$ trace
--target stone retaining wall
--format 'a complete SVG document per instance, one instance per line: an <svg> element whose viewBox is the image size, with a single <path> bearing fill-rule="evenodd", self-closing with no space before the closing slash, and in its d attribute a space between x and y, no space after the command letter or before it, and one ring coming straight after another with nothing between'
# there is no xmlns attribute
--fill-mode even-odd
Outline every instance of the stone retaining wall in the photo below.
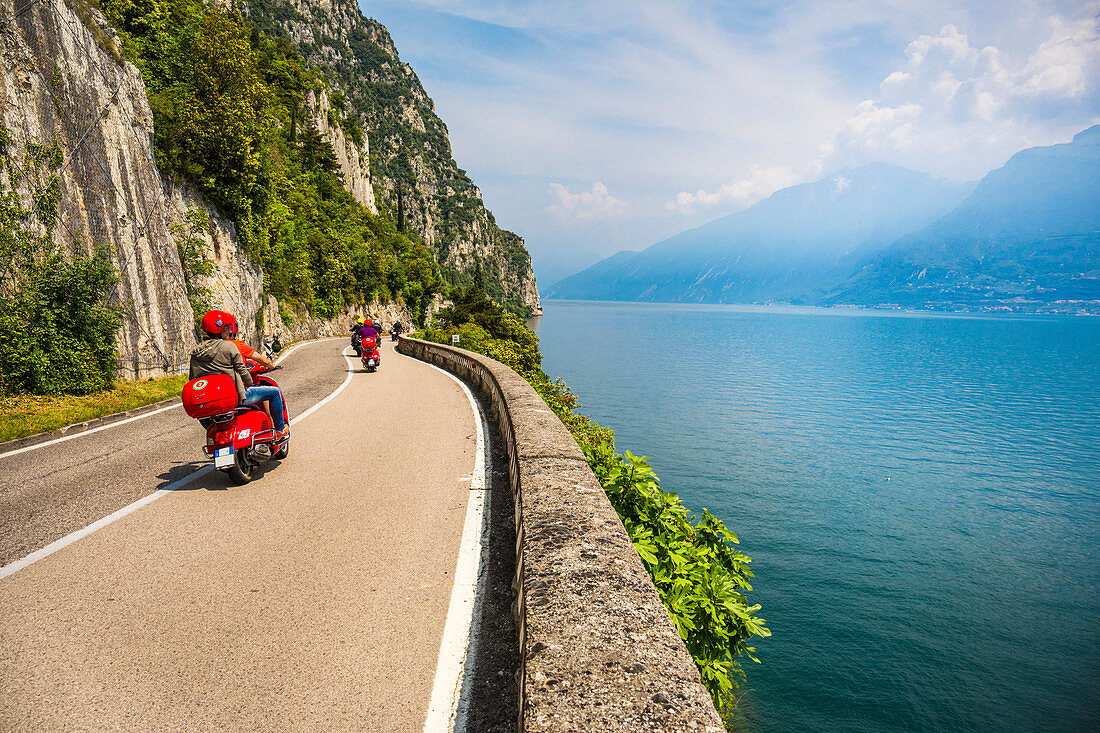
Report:
<svg viewBox="0 0 1100 733"><path fill-rule="evenodd" d="M515 510L517 537L513 611L520 631L520 730L526 733L561 733L567 731L721 731L725 730L690 657L618 517L572 436L525 380L505 365L469 351L402 337L397 350L456 373L476 386L493 413L504 445Z"/></svg>

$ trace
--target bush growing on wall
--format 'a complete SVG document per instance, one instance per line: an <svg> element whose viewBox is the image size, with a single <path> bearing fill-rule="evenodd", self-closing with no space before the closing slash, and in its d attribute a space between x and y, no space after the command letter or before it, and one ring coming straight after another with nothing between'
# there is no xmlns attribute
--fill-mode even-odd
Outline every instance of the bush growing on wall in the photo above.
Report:
<svg viewBox="0 0 1100 733"><path fill-rule="evenodd" d="M116 336L121 323L121 309L107 304L118 277L107 251L101 249L88 255L78 253L70 256L55 252L27 266L20 287L11 296L0 299L0 332L5 336L0 342L0 392L11 394L25 392L37 394L86 394L112 387L116 358Z"/></svg>

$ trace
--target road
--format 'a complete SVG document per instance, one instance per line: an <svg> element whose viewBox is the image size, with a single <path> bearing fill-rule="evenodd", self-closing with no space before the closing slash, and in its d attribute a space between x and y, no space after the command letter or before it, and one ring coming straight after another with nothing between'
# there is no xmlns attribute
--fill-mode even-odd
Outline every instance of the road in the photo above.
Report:
<svg viewBox="0 0 1100 733"><path fill-rule="evenodd" d="M468 397L452 379L427 365L394 353L387 342L382 369L372 375L356 371L340 394L294 426L290 456L244 487L233 486L221 472L211 472L43 559L0 579L0 730L315 730L422 731L447 612L475 461L477 427ZM200 469L203 430L177 408L130 423L0 460L0 565L5 565ZM287 357L278 376L294 417L336 390L349 374L341 340L305 344Z"/></svg>

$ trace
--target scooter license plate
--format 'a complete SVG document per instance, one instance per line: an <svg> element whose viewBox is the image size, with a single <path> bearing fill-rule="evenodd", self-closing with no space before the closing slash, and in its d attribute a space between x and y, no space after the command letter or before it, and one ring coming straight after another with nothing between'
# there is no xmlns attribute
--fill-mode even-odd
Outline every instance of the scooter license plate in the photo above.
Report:
<svg viewBox="0 0 1100 733"><path fill-rule="evenodd" d="M368 366L376 366L376 362L374 359L370 359L369 361L368 359Z"/></svg>
<svg viewBox="0 0 1100 733"><path fill-rule="evenodd" d="M225 468L233 465L234 461L234 448L231 446L215 449L214 462L215 468Z"/></svg>

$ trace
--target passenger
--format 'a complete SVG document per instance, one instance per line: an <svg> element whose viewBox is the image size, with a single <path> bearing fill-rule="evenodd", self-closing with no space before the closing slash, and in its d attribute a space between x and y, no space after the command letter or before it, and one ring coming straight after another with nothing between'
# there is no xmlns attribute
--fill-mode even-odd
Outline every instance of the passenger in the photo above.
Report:
<svg viewBox="0 0 1100 733"><path fill-rule="evenodd" d="M209 311L201 318L200 327L203 333L203 341L191 351L189 370L189 379L218 374L226 374L233 377L238 395L238 402L243 403L247 397L246 388L253 386L253 381L239 349L231 342L226 340L232 331L232 325L235 321L232 315L223 311ZM204 419L199 421L205 427L210 424L211 419Z"/></svg>

